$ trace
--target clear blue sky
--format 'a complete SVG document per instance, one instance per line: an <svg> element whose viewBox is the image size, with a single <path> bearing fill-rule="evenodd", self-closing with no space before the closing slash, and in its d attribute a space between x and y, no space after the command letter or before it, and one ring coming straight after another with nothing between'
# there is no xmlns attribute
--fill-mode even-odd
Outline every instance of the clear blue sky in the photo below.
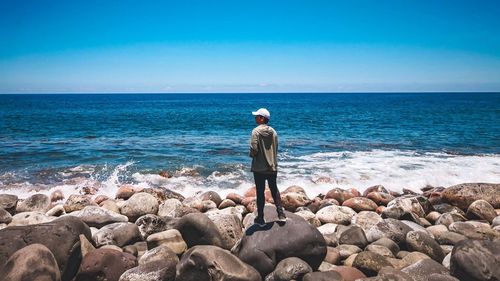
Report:
<svg viewBox="0 0 500 281"><path fill-rule="evenodd" d="M500 91L500 1L400 1L292 1L237 1L88 1L0 0L0 93L79 92L207 92L408 91Z"/></svg>

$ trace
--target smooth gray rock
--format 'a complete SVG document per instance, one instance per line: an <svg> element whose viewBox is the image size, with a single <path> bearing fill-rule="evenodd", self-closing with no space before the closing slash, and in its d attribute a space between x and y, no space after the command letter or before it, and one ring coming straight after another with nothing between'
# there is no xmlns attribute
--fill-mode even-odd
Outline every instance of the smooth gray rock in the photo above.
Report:
<svg viewBox="0 0 500 281"><path fill-rule="evenodd" d="M398 197L389 202L386 207L382 212L381 216L384 218L403 219L414 220L413 217L425 217L426 213L432 210L432 206L426 197L419 195L408 195L406 196Z"/></svg>
<svg viewBox="0 0 500 281"><path fill-rule="evenodd" d="M450 270L451 274L461 280L469 280L473 281L480 280L500 280L500 238L492 241L486 240L477 240L469 239L459 242L452 250L450 262Z"/></svg>
<svg viewBox="0 0 500 281"><path fill-rule="evenodd" d="M400 247L392 240L388 238L384 237L383 237L374 242L370 244L373 245L378 245L383 246L387 248L392 252L394 256L396 256L400 250Z"/></svg>
<svg viewBox="0 0 500 281"><path fill-rule="evenodd" d="M16 210L17 213L26 212L40 212L44 213L48 211L49 210L51 205L51 201L49 197L47 195L43 194L34 194L24 200L18 202Z"/></svg>
<svg viewBox="0 0 500 281"><path fill-rule="evenodd" d="M177 199L173 198L172 199L168 199L164 202L159 205L158 215L161 216L180 217L181 212L179 211L182 207L183 206L182 202Z"/></svg>
<svg viewBox="0 0 500 281"><path fill-rule="evenodd" d="M344 244L345 245L340 245L335 248L339 251L340 257L341 259L345 259L354 254L359 253L363 250L357 246Z"/></svg>
<svg viewBox="0 0 500 281"><path fill-rule="evenodd" d="M350 228L345 231L340 235L339 242L341 244L346 244L355 245L361 248L367 247L368 243L368 242L364 232L363 229L357 226L351 226Z"/></svg>
<svg viewBox="0 0 500 281"><path fill-rule="evenodd" d="M469 206L467 210L466 215L469 219L474 219L485 220L489 222L491 224L493 220L497 215L494 208L491 205L491 204L484 200L476 200Z"/></svg>
<svg viewBox="0 0 500 281"><path fill-rule="evenodd" d="M94 205L94 206L98 205L94 203L90 197L90 196L85 195L81 195L73 194L69 196L64 205L64 208L67 214L72 212L81 210L87 206L90 206Z"/></svg>
<svg viewBox="0 0 500 281"><path fill-rule="evenodd" d="M390 239L397 243L399 245L406 241L406 234L412 230L409 226L397 220L390 218L384 220L378 223L369 230L366 234L367 238L369 242L373 242L383 237Z"/></svg>
<svg viewBox="0 0 500 281"><path fill-rule="evenodd" d="M138 228L135 224L127 222L119 222L107 225L98 230L93 236L94 241L98 247L105 245L115 245L119 247L134 243L142 238Z"/></svg>
<svg viewBox="0 0 500 281"><path fill-rule="evenodd" d="M45 246L41 244L31 244L13 253L6 262L0 271L1 280L10 281L44 280L60 281L61 277L57 262L51 251Z"/></svg>
<svg viewBox="0 0 500 281"><path fill-rule="evenodd" d="M159 205L157 199L152 195L144 192L134 193L127 201L126 199L125 203L121 206L120 212L124 215L128 217L130 221L135 221L140 217L147 214L151 214L156 215L158 211Z"/></svg>
<svg viewBox="0 0 500 281"><path fill-rule="evenodd" d="M451 213L443 213L438 219L435 224L438 225L443 225L447 227L449 227L452 223L457 222L461 222L466 221L466 218L463 216L459 214Z"/></svg>
<svg viewBox="0 0 500 281"><path fill-rule="evenodd" d="M298 258L294 257L290 257L283 260L278 263L274 271L267 276L266 275L265 281L282 281L297 280L301 280L305 274L312 272L312 268L304 261Z"/></svg>
<svg viewBox="0 0 500 281"><path fill-rule="evenodd" d="M188 248L198 245L211 245L216 246L227 249L228 247L225 242L217 227L205 214L201 213L193 213L184 216L177 221L174 228L178 230L181 233L184 240L188 246Z"/></svg>
<svg viewBox="0 0 500 281"><path fill-rule="evenodd" d="M376 280L379 281L384 281L388 280L393 281L414 281L414 279L408 274L397 269L389 267L385 267L380 270Z"/></svg>
<svg viewBox="0 0 500 281"><path fill-rule="evenodd" d="M442 233L438 233L435 237L435 239L439 244L444 245L455 245L459 242L468 238L458 233L449 231L447 231Z"/></svg>
<svg viewBox="0 0 500 281"><path fill-rule="evenodd" d="M445 255L439 244L426 233L418 231L411 231L407 233L406 242L410 249L416 251L421 252L427 255L433 259L438 262L442 262Z"/></svg>
<svg viewBox="0 0 500 281"><path fill-rule="evenodd" d="M341 206L331 205L321 209L316 213L316 217L323 223L331 223L342 224L346 225L350 224L351 220L356 214L356 212L350 208Z"/></svg>
<svg viewBox="0 0 500 281"><path fill-rule="evenodd" d="M99 228L109 224L120 222L128 222L128 218L125 216L97 206L85 206L82 210L73 212L67 215L69 215L77 217L81 219L91 227L95 227Z"/></svg>
<svg viewBox="0 0 500 281"><path fill-rule="evenodd" d="M34 212L27 212L19 213L13 216L11 221L8 226L22 226L33 225L50 222L51 221L55 219L55 217L51 217L47 216L43 213L36 211Z"/></svg>
<svg viewBox="0 0 500 281"><path fill-rule="evenodd" d="M261 275L251 266L243 262L230 252L219 247L207 245L199 245L191 248L183 255L176 268L176 281L199 281L220 280L243 281L261 281Z"/></svg>
<svg viewBox="0 0 500 281"><path fill-rule="evenodd" d="M243 235L243 230L242 223L237 215L220 213L221 212L208 212L204 214L217 226L218 230L222 237L224 244L227 248L226 249L230 250L236 243L236 242L240 240Z"/></svg>
<svg viewBox="0 0 500 281"><path fill-rule="evenodd" d="M394 255L391 250L384 246L369 244L365 249L365 251L368 251L373 252L382 256L389 258L394 258Z"/></svg>

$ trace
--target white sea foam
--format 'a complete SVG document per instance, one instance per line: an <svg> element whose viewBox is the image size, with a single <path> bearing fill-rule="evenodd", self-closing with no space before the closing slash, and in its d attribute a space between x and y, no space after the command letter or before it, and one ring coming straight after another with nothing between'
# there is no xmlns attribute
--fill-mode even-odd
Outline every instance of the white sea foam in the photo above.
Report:
<svg viewBox="0 0 500 281"><path fill-rule="evenodd" d="M371 186L381 184L392 191L401 191L404 187L418 192L424 186L447 186L468 182L481 182L500 183L500 155L494 154L475 156L454 155L443 153L419 153L412 151L401 151L371 150L373 151L316 153L302 156L280 154L280 171L278 175L278 186L282 190L292 185L303 186L310 197L326 192L334 187L348 188L355 187L362 191ZM207 176L199 175L198 170L208 168L199 166L183 168L173 172L171 179L152 173L132 172L135 162L131 161L118 166L104 168L106 176L90 167L77 167L67 170L80 174L89 173L88 177L79 177L66 180L59 184L47 186L25 183L2 187L2 193L13 193L23 198L36 192L48 194L57 189L62 190L65 195L79 193L83 187L97 187L98 193L114 197L120 185L129 184L142 188L157 186L168 188L188 196L209 190L217 191L222 197L231 192L242 193L254 185L252 175L249 170L248 163L229 166L223 171L214 170ZM13 178L10 173L7 178Z"/></svg>

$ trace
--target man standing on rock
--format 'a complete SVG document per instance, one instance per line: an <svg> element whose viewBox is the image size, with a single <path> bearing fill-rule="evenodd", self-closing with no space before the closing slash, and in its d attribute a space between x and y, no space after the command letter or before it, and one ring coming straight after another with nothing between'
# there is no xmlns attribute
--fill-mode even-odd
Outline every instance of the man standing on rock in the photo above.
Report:
<svg viewBox="0 0 500 281"><path fill-rule="evenodd" d="M287 221L281 203L280 194L276 183L277 175L277 159L278 137L276 132L268 123L270 119L270 113L266 108L261 108L255 112L252 112L258 125L252 132L250 144L250 151L249 155L253 158L252 161L251 171L253 172L256 186L257 200L257 216L254 222L260 226L265 225L264 217L265 193L265 181L267 180L274 201L276 206L279 221Z"/></svg>

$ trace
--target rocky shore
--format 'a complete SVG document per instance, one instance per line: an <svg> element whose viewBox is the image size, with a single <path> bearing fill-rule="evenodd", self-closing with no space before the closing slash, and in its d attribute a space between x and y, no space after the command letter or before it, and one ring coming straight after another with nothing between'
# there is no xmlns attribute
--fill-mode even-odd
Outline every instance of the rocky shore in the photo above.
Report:
<svg viewBox="0 0 500 281"><path fill-rule="evenodd" d="M220 280L243 281L264 280L268 281L289 280L319 281L326 280L500 280L500 184L469 183L443 188L425 188L419 194L406 190L401 194L389 191L382 186L373 186L361 193L354 188L346 190L336 188L310 199L302 187L290 186L280 194L288 218L287 222L278 222L270 193L266 193L265 226L261 227L252 223L255 217L255 189L251 188L243 194L229 194L223 199L215 192L209 191L186 198L180 194L164 188L135 189L131 186L123 186L118 190L115 198L77 194L66 196L57 190L49 196L38 193L23 199L11 194L0 194L0 280L109 280L132 281L165 280L188 281Z"/></svg>

